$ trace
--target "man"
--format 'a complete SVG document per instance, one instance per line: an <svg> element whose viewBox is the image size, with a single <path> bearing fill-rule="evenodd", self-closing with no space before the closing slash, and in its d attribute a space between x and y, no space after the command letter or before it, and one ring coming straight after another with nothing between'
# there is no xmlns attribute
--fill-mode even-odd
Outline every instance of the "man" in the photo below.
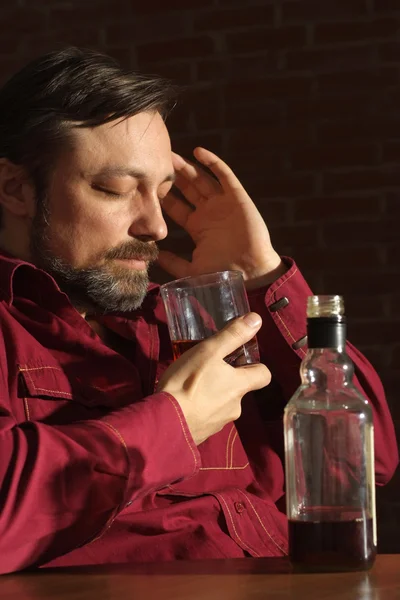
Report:
<svg viewBox="0 0 400 600"><path fill-rule="evenodd" d="M14 76L0 92L0 195L1 217L0 322L2 332L0 362L0 552L2 573L30 567L203 558L284 555L288 550L283 498L282 410L299 383L298 368L305 351L305 298L311 292L291 259L282 260L272 247L266 225L234 174L216 155L197 147L195 158L216 176L172 153L164 118L171 100L171 90L164 81L123 72L106 56L71 48L42 57ZM161 251L157 261L175 277L234 268L243 271L253 311L174 361L157 286L148 286L147 267L158 255L156 243L168 234L160 207L191 235L196 245L191 262ZM397 466L397 451L393 427L379 379L367 361L350 345L348 349L356 367L357 384L370 399L375 418L377 483L386 484ZM224 357L258 332L263 364L234 368L224 362ZM170 191L174 182L187 201Z"/></svg>

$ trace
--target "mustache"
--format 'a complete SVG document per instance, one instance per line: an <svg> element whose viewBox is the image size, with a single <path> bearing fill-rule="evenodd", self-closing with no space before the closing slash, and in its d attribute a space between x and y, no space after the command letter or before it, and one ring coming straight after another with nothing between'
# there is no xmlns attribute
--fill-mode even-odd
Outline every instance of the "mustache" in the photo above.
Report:
<svg viewBox="0 0 400 600"><path fill-rule="evenodd" d="M154 262L158 257L159 251L155 242L146 242L137 241L133 242L126 242L117 247L113 248L105 253L103 257L107 260L122 259L128 260L130 259L137 260L142 260L148 262Z"/></svg>

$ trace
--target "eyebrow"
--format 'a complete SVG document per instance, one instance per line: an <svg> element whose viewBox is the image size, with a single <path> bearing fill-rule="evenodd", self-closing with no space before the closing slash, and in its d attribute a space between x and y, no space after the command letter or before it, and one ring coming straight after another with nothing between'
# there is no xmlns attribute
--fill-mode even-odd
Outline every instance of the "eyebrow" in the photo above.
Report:
<svg viewBox="0 0 400 600"><path fill-rule="evenodd" d="M91 174L91 176L101 176L116 177L129 176L133 178L142 180L147 178L146 174L142 171L130 168L131 167L105 167L99 171ZM176 179L176 175L173 171L172 173L167 174L162 183L169 182L174 182Z"/></svg>

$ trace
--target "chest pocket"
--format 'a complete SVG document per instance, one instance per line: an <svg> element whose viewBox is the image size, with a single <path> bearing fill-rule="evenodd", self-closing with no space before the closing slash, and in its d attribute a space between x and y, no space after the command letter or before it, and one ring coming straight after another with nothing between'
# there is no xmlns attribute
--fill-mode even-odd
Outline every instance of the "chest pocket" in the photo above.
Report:
<svg viewBox="0 0 400 600"><path fill-rule="evenodd" d="M40 421L54 425L71 423L84 420L97 418L134 400L136 391L129 383L117 386L105 381L101 387L94 385L87 384L78 377L68 376L60 367L44 365L46 366L19 366L18 396L23 400L25 420Z"/></svg>

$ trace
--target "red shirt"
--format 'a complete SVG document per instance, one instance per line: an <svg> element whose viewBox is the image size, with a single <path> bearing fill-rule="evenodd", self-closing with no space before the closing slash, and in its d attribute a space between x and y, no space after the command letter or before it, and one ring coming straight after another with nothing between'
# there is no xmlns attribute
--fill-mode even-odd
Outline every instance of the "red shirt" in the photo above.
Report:
<svg viewBox="0 0 400 600"><path fill-rule="evenodd" d="M292 345L305 334L305 303L310 291L294 263L286 274L268 288L250 293L251 307L263 316L263 329L258 336L262 358L274 375L270 386L244 398L242 417L196 448L178 403L170 394L154 392L157 380L173 359L158 286L151 286L142 307L134 313L104 316L100 321L126 341L122 354L108 348L74 308L49 275L27 263L0 256L0 390L0 568L2 573L29 567L206 558L284 555L287 551L287 527L283 501L284 488L282 414L285 403L299 385L299 365L307 347L293 350ZM376 449L376 479L381 485L389 480L397 466L398 456L393 426L379 378L365 358L349 345L348 351L356 366L357 384L372 403L374 414Z"/></svg>

